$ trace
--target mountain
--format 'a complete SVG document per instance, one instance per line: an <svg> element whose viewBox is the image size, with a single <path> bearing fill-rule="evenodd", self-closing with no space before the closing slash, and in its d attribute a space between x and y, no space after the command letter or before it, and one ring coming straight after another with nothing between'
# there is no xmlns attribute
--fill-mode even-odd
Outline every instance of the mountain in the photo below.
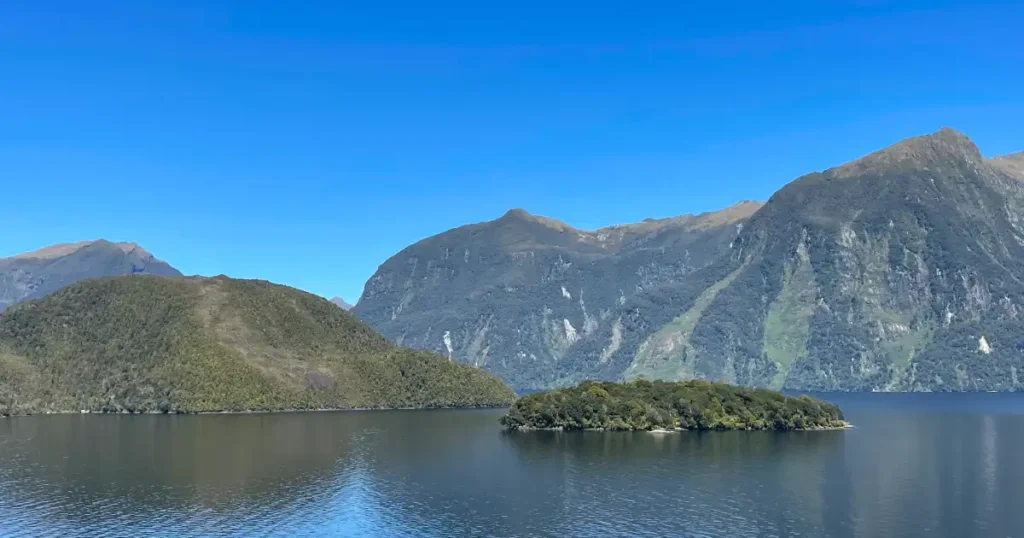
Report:
<svg viewBox="0 0 1024 538"><path fill-rule="evenodd" d="M908 139L844 165L798 178L778 191L762 206L750 205L711 219L718 225L691 229L668 227L653 231L657 255L637 264L634 250L620 244L599 246L588 235L539 217L507 216L496 222L456 229L415 244L386 262L370 280L355 312L389 337L483 366L519 387L541 388L566 385L584 378L615 379L643 377L676 380L699 378L762 387L807 390L1024 390L1024 178L1021 153L987 160L966 136L946 127L932 134ZM606 300L610 290L621 290L618 302ZM552 291L564 288L563 302Z"/></svg>
<svg viewBox="0 0 1024 538"><path fill-rule="evenodd" d="M41 249L7 258L0 258L0 313L11 305L24 300L42 297L62 287L82 279L104 276L135 274L150 274L172 276L182 276L178 271L134 243L115 243L102 240L52 245Z"/></svg>
<svg viewBox="0 0 1024 538"><path fill-rule="evenodd" d="M991 163L1005 172L1024 180L1024 151L1016 153L1002 156L998 156L992 159Z"/></svg>
<svg viewBox="0 0 1024 538"><path fill-rule="evenodd" d="M570 382L610 361L635 321L624 307L632 296L682 280L726 254L745 221L761 206L756 202L743 202L717 212L656 220L586 231L515 208L497 220L461 227L418 242L385 262L368 282L353 312L385 335L403 344L435 351L459 361L488 369L519 388L541 388L562 380ZM579 353L586 348L597 355Z"/></svg>
<svg viewBox="0 0 1024 538"><path fill-rule="evenodd" d="M19 413L77 411L183 412L347 408L468 406L506 404L514 399L512 391L492 375L437 355L395 345L325 299L298 290L261 281L193 277L177 278L144 275L91 279L72 284L44 298L18 304L0 315L0 413Z"/></svg>
<svg viewBox="0 0 1024 538"><path fill-rule="evenodd" d="M329 300L334 304L340 307L344 310L350 310L353 306L349 304L342 298L337 296Z"/></svg>

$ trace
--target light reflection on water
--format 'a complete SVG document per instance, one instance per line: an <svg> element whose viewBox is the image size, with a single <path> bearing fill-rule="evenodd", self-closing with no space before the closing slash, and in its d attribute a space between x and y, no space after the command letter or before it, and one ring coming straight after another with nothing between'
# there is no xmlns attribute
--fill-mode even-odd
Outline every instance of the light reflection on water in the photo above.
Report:
<svg viewBox="0 0 1024 538"><path fill-rule="evenodd" d="M666 536L1020 536L1024 531L1024 396L995 394L951 395L865 395L830 395L858 427L850 431L793 433L732 432L696 434L501 432L497 424L501 410L368 412L214 416L44 416L0 419L0 536Z"/></svg>

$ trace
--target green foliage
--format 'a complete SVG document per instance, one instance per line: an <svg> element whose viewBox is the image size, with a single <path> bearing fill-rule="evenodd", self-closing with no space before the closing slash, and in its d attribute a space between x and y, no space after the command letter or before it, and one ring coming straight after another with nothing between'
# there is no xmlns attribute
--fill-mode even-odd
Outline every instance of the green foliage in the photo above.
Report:
<svg viewBox="0 0 1024 538"><path fill-rule="evenodd" d="M133 276L90 280L73 284L43 299L20 304L0 315L0 414L55 412L189 412L506 405L514 399L512 391L493 376L471 367L454 363L441 356L394 345L327 300L293 289L260 281L242 281L219 277L212 279Z"/></svg>
<svg viewBox="0 0 1024 538"><path fill-rule="evenodd" d="M771 390L739 387L704 381L672 382L637 380L625 383L587 381L575 387L528 395L519 399L500 421L507 429L565 429L648 430L657 428L670 429L718 430L746 429L765 430L794 430L844 427L846 423L839 408L833 404L816 400L807 396L791 397Z"/></svg>

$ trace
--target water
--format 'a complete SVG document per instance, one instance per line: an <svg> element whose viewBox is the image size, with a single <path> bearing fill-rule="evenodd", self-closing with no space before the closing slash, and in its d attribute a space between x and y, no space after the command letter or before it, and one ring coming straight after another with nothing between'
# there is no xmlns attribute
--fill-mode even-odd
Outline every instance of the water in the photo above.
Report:
<svg viewBox="0 0 1024 538"><path fill-rule="evenodd" d="M1024 536L1024 395L995 394L909 395L826 395L841 405L857 428L849 431L794 433L730 432L696 434L501 432L497 424L501 410L361 412L220 416L46 416L0 419L0 536L463 536L904 536L993 537Z"/></svg>

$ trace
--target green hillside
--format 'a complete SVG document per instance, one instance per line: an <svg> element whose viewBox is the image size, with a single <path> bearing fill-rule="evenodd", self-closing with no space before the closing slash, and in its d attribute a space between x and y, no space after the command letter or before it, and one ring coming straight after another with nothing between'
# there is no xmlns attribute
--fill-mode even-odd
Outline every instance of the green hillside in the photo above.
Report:
<svg viewBox="0 0 1024 538"><path fill-rule="evenodd" d="M148 276L126 276L81 281L39 300L19 304L0 315L0 414L55 412L199 412L260 410L478 406L508 404L515 398L511 390L492 375L427 352L395 346L342 309L317 296L268 282L214 278L175 278Z"/></svg>

